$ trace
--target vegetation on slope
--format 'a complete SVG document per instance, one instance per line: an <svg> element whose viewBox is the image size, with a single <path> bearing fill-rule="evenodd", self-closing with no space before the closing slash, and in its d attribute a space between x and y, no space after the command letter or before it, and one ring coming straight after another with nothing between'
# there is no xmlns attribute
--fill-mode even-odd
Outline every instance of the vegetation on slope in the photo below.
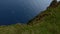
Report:
<svg viewBox="0 0 60 34"><path fill-rule="evenodd" d="M29 25L25 24L17 24L5 26L0 26L0 34L60 34L60 4L56 7L54 8L50 7L52 8L47 8L47 10L46 10L40 14L34 19L31 21L30 21Z"/></svg>

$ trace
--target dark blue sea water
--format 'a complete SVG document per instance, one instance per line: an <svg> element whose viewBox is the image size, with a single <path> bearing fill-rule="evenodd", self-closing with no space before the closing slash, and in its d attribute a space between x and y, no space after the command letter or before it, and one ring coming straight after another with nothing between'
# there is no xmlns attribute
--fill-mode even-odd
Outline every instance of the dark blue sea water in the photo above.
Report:
<svg viewBox="0 0 60 34"><path fill-rule="evenodd" d="M34 18L36 16L42 11L46 9L50 4L52 1L53 0L0 0L0 25L5 25L18 23L26 23L30 20Z"/></svg>

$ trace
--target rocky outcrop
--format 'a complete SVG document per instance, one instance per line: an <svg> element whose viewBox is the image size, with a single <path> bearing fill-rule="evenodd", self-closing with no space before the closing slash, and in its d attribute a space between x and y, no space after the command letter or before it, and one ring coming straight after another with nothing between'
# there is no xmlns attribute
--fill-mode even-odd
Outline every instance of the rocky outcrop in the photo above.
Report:
<svg viewBox="0 0 60 34"><path fill-rule="evenodd" d="M52 8L50 7L54 8L56 7L60 4L60 0L58 3L57 0L53 0L48 8Z"/></svg>

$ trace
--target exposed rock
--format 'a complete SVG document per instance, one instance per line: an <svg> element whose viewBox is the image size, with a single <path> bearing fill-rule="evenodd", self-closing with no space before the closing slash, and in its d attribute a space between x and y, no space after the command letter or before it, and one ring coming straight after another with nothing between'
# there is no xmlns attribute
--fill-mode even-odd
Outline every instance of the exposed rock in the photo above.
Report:
<svg viewBox="0 0 60 34"><path fill-rule="evenodd" d="M52 8L50 7L54 8L56 7L60 4L60 0L58 3L57 0L53 0L48 8Z"/></svg>

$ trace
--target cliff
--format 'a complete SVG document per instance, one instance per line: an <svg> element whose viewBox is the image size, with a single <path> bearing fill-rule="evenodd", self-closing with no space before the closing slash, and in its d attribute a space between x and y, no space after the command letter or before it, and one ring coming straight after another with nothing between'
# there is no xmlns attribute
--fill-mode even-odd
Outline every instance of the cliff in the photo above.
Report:
<svg viewBox="0 0 60 34"><path fill-rule="evenodd" d="M33 19L28 22L28 24L23 24L17 23L19 24L14 24L6 26L0 26L0 34L60 34L60 8L60 3L58 3L59 5L57 5L57 6L52 8L52 5L48 6L50 7L48 8L43 12L39 14ZM54 6L55 6L55 5L54 4Z"/></svg>
<svg viewBox="0 0 60 34"><path fill-rule="evenodd" d="M31 20L26 24L33 25L35 23L36 24L35 22L38 22L39 20L42 20L45 16L50 16L51 15L51 11L46 11L49 10L50 8L53 8L53 9L57 7L60 5L60 2L57 2L56 0L52 1L52 3L50 4L50 6L48 6L46 10L37 15L36 17ZM34 21L36 21L34 22Z"/></svg>

